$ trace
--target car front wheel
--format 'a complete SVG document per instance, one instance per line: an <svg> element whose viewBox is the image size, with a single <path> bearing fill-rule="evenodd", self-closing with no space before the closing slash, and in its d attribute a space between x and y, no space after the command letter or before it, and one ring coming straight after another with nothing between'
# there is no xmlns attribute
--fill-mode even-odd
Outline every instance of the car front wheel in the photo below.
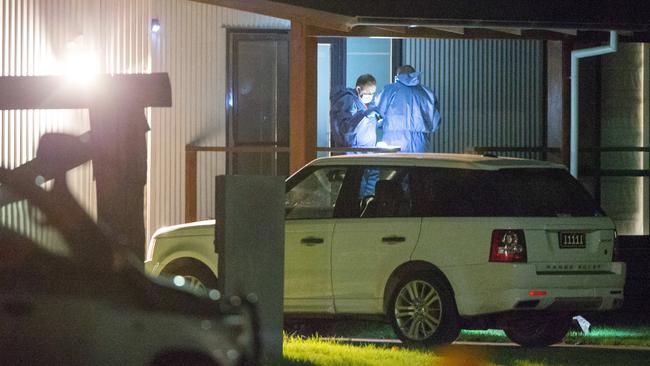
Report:
<svg viewBox="0 0 650 366"><path fill-rule="evenodd" d="M200 295L207 296L209 289L216 288L217 282L214 276L207 267L200 265L176 265L173 263L166 268L160 273L173 279L176 283L175 277L180 276L183 280L179 284Z"/></svg>
<svg viewBox="0 0 650 366"><path fill-rule="evenodd" d="M571 325L571 316L558 316L560 317L542 318L531 318L524 320L520 320L508 326L504 330L509 339L518 344L525 347L542 347L561 342L569 330Z"/></svg>
<svg viewBox="0 0 650 366"><path fill-rule="evenodd" d="M456 307L451 291L444 280L435 275L423 273L406 277L399 281L391 296L388 311L388 316L395 332L405 345L412 347L428 347L439 344L451 343L457 338L460 331Z"/></svg>

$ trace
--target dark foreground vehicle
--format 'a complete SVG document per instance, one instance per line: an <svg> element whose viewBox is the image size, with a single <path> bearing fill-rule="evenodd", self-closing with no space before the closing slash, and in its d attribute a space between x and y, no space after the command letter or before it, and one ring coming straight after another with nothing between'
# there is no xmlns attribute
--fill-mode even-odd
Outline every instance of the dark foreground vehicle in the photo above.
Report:
<svg viewBox="0 0 650 366"><path fill-rule="evenodd" d="M3 364L112 365L242 365L258 364L258 346L256 332L255 313L251 304L239 298L222 299L216 290L208 291L208 296L192 293L181 276L172 282L162 281L152 282L143 272L139 263L117 249L116 240L99 228L70 194L65 181L65 171L58 171L53 184L45 190L36 174L26 173L18 169L12 171L0 167L0 356ZM55 167L57 162L50 157L49 168Z"/></svg>

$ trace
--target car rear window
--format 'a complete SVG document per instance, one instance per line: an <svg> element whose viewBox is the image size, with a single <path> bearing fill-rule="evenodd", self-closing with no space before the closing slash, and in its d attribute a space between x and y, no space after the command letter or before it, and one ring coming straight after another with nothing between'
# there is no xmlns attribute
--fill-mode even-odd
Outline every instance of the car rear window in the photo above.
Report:
<svg viewBox="0 0 650 366"><path fill-rule="evenodd" d="M602 216L602 211L586 190L569 173L562 169L505 169L494 171L463 169L431 168L417 169L412 186L416 199L414 203L414 215L419 216L469 216L473 217L496 216L551 216Z"/></svg>

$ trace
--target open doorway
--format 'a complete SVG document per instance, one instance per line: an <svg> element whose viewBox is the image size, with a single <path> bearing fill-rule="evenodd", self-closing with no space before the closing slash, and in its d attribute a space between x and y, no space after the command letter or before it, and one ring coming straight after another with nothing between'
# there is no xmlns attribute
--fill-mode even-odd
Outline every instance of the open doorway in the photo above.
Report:
<svg viewBox="0 0 650 366"><path fill-rule="evenodd" d="M331 92L337 89L346 87L353 88L357 77L363 74L370 73L377 79L377 87L380 88L390 83L394 66L395 44L400 44L385 38L349 37L319 37L318 42L317 80L318 84L317 99L317 147L332 147L331 141L329 112L330 108L330 98ZM321 152L318 156L327 156L326 152Z"/></svg>

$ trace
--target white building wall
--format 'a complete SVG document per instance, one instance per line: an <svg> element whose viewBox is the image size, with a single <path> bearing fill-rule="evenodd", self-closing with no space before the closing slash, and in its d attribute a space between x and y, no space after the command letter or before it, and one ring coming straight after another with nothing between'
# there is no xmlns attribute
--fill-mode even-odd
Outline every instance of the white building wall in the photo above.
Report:
<svg viewBox="0 0 650 366"><path fill-rule="evenodd" d="M61 1L61 5L53 2L32 0L3 0L0 9L0 37L2 44L0 51L0 71L2 76L24 76L57 74L61 72L63 59L66 53L68 43L76 40L78 44L85 41L78 36L83 34L85 3L81 1ZM63 132L78 134L88 129L87 112L80 110L21 110L17 111L2 111L0 117L0 165L10 168L18 166L34 158L40 135L49 132ZM69 180L76 193L86 192L82 200L88 207L92 206L95 194L90 194L89 166L76 170L70 174Z"/></svg>
<svg viewBox="0 0 650 366"><path fill-rule="evenodd" d="M643 52L646 45L639 43L626 43L619 45L619 52L602 57L601 128L601 146L612 146L635 147L647 146L647 131L648 127L647 107L644 102L648 97L648 71L647 52ZM647 192L648 178L630 177L602 177L602 208L615 220L619 234L626 235L647 235L648 209L647 202L649 198ZM647 169L647 154L624 152L626 153L610 153L602 153L601 163L603 169Z"/></svg>
<svg viewBox="0 0 650 366"><path fill-rule="evenodd" d="M64 61L72 48L83 48L97 45L96 41L92 40L88 26L93 3L83 1L2 0L0 7L0 76L27 76L60 74L65 68ZM0 112L0 166L14 168L34 158L36 153L40 136L49 132L63 132L77 135L88 130L88 113L83 110L14 110ZM85 207L94 215L95 194L90 164L87 164L68 173L68 181L74 193ZM46 239L51 237L42 232L34 230L24 205L14 204L0 210L1 220L5 223L11 222L25 233L39 237L49 243L54 243Z"/></svg>
<svg viewBox="0 0 650 366"><path fill-rule="evenodd" d="M98 72L127 73L168 72L172 83L173 108L153 108L148 113L152 130L150 134L150 168L147 201L147 230L150 235L158 227L182 222L184 211L184 146L192 142L203 145L225 145L226 27L249 28L289 29L289 21L189 1L173 0L2 0L0 4L0 76L52 75L64 73L72 51L90 52L96 57ZM64 132L78 135L89 130L87 110L29 110L0 112L0 166L14 168L34 158L40 136L47 132ZM224 172L223 157L203 152L199 156L199 218L211 217L214 208L213 185L215 175ZM74 193L91 214L95 216L95 194L91 163L70 172L68 179ZM19 216L20 207L11 207L0 212L2 220ZM150 34L151 18L158 18L162 26L159 34Z"/></svg>
<svg viewBox="0 0 650 366"><path fill-rule="evenodd" d="M169 72L172 88L173 108L152 109L151 117L150 192L148 230L148 237L159 227L184 222L184 200L185 145L192 143L201 146L226 146L226 113L225 106L227 47L226 28L290 29L290 21L189 1L153 0L151 16L160 20L161 31L152 37L151 57L152 61L152 72ZM225 155L220 153L198 153L198 219L212 218L214 211L214 176L225 173Z"/></svg>

